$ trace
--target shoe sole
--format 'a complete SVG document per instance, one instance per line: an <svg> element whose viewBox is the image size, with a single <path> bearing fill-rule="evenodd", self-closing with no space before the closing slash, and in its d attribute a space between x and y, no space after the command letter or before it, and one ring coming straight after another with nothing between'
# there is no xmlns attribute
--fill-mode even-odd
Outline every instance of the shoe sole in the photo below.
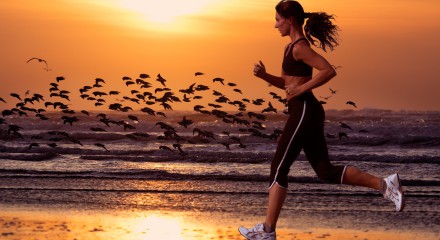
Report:
<svg viewBox="0 0 440 240"><path fill-rule="evenodd" d="M401 183L400 178L398 173L396 173L398 182L399 183L399 187L398 189L401 194L402 198L401 202L402 200L402 202L400 210L398 212L404 211L403 210L405 207L405 201L404 190Z"/></svg>
<svg viewBox="0 0 440 240"><path fill-rule="evenodd" d="M246 236L245 235L241 230L240 226L238 229L238 230L242 236L246 238L248 240L252 240Z"/></svg>

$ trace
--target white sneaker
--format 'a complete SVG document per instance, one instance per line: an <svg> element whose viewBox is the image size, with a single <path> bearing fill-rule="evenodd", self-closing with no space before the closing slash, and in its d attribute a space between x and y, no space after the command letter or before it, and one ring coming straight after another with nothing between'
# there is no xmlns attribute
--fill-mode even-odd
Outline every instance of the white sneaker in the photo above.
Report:
<svg viewBox="0 0 440 240"><path fill-rule="evenodd" d="M276 240L276 235L275 231L271 232L272 233L267 233L264 231L264 227L263 223L259 223L261 224L257 224L252 228L246 228L242 226L239 227L239 231L246 239L251 240Z"/></svg>
<svg viewBox="0 0 440 240"><path fill-rule="evenodd" d="M389 200L395 203L396 207L396 211L400 212L404 209L405 205L405 201L403 189L401 185L399 177L397 173L396 173L389 176L384 179L386 183L387 187L387 188L384 194L384 198Z"/></svg>

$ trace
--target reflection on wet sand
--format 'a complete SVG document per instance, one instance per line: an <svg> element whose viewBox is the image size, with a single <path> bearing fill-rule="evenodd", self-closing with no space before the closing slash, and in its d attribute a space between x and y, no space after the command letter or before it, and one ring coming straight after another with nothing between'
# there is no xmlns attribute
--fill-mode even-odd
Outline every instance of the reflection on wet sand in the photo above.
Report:
<svg viewBox="0 0 440 240"><path fill-rule="evenodd" d="M183 212L164 211L160 212L138 210L135 207L129 210L104 211L100 210L77 210L32 209L18 209L0 205L0 239L82 239L109 240L113 239L124 240L157 240L167 239L180 240L213 239L243 239L238 233L236 226L241 223L249 225L255 221L254 216L247 217L213 212L209 213L203 213L191 211ZM377 230L363 230L331 228L295 228L283 222L278 230L278 239L325 239L329 240L352 239L367 239L371 240L378 239L400 240L411 239L438 239L438 235L432 232Z"/></svg>

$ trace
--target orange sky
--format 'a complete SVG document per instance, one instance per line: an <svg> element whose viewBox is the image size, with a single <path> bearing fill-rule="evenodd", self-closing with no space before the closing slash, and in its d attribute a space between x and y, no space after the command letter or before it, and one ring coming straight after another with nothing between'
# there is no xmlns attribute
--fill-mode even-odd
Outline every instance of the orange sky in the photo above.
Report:
<svg viewBox="0 0 440 240"><path fill-rule="evenodd" d="M0 109L14 106L16 102L8 93L15 92L23 95L26 90L48 96L49 83L54 81L56 76L63 76L67 79L62 84L62 88L71 91L72 108L94 109L93 104L80 98L78 89L85 85L91 85L98 76L107 82L105 91L119 90L129 95L129 90L120 79L124 76L137 77L141 73L151 74L153 83L158 72L168 80L167 85L176 92L195 82L207 85L233 98L245 97L251 99L262 97L270 100L268 92L273 91L283 95L281 91L252 76L253 64L261 59L270 73L280 74L283 48L290 39L281 37L274 27L274 6L278 1L266 0L178 0L123 1L117 0L1 0L0 5L0 30L1 34L0 75L1 83L0 96L9 104L0 103ZM437 92L440 88L437 59L440 55L440 16L438 12L440 4L439 0L355 0L313 1L301 1L306 11L324 11L336 15L340 29L341 44L334 52L323 53L333 65L341 66L337 77L314 92L318 96L329 96L328 86L339 91L328 103L325 108L332 109L352 108L344 103L348 100L354 100L360 108L377 108L397 110L440 110L440 100ZM227 82L236 82L245 95L240 96L229 88L211 82L214 77L222 77ZM31 56L46 59L52 71L44 71L40 62L25 63ZM192 109L194 104L181 104L174 107L178 109ZM193 77L196 71L204 72L205 76ZM55 101L47 97L46 101Z"/></svg>

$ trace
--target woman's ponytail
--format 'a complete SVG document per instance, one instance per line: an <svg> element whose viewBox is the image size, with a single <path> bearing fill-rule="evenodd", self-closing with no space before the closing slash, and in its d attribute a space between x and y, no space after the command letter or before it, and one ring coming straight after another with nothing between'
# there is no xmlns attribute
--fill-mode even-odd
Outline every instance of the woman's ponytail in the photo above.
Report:
<svg viewBox="0 0 440 240"><path fill-rule="evenodd" d="M325 51L329 48L332 50L338 45L338 32L339 28L331 22L334 20L334 16L323 12L309 13L304 11L300 3L296 1L292 0L282 0L277 4L275 8L277 12L281 16L286 19L293 19L299 26L303 26L306 37L312 44L321 48ZM306 23L304 24L306 18L307 19Z"/></svg>
<svg viewBox="0 0 440 240"><path fill-rule="evenodd" d="M326 48L330 48L332 50L339 44L338 37L338 32L339 28L331 21L335 19L333 15L329 15L324 12L317 12L315 13L305 13L304 16L307 20L305 24L304 29L306 37L313 45L318 46L326 52ZM318 39L319 43L316 43Z"/></svg>

